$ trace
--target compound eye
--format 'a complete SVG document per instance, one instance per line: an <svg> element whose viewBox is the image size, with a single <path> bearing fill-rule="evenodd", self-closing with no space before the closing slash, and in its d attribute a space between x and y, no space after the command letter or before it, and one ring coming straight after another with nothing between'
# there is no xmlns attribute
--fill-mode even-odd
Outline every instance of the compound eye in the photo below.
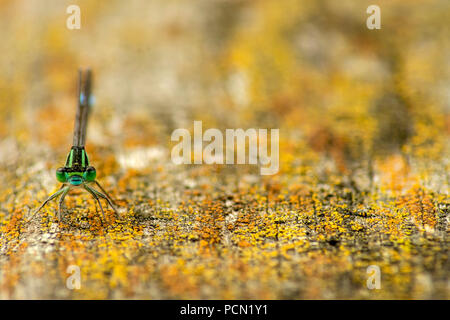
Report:
<svg viewBox="0 0 450 320"><path fill-rule="evenodd" d="M94 167L90 166L89 165L86 169L87 172L90 173L96 172L96 169Z"/></svg>
<svg viewBox="0 0 450 320"><path fill-rule="evenodd" d="M66 182L67 182L66 172L64 167L61 167L56 170L56 177L58 181L63 183Z"/></svg>
<svg viewBox="0 0 450 320"><path fill-rule="evenodd" d="M85 171L84 174L84 176L85 180L90 181L94 181L96 177L96 169L94 167L90 166L88 166Z"/></svg>

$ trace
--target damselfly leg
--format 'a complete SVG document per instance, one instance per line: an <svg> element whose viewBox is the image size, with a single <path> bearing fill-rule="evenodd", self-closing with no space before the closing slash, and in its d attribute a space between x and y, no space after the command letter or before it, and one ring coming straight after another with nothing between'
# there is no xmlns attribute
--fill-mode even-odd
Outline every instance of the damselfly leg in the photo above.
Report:
<svg viewBox="0 0 450 320"><path fill-rule="evenodd" d="M48 197L41 205L41 206L36 209L29 221L32 220L35 215L50 201L62 194L67 194L68 191L70 187L63 184L59 190L53 194Z"/></svg>
<svg viewBox="0 0 450 320"><path fill-rule="evenodd" d="M97 196L106 200L111 207L117 215L117 211L113 202L107 194L104 194L94 189L86 184L84 186L87 190L92 192ZM99 185L98 181L97 183L96 181L97 185Z"/></svg>
<svg viewBox="0 0 450 320"><path fill-rule="evenodd" d="M116 205L116 204L109 195L106 191L100 184L97 180L94 180L94 182L100 189L103 193L109 200L112 204Z"/></svg>
<svg viewBox="0 0 450 320"><path fill-rule="evenodd" d="M106 219L101 202L96 194L89 188L85 185L83 187L90 193L97 202L99 206L104 220L106 221Z"/></svg>
<svg viewBox="0 0 450 320"><path fill-rule="evenodd" d="M61 196L58 203L58 220L60 220L61 222L62 214L61 216L62 208L62 207L64 200L70 189L70 186L66 187Z"/></svg>

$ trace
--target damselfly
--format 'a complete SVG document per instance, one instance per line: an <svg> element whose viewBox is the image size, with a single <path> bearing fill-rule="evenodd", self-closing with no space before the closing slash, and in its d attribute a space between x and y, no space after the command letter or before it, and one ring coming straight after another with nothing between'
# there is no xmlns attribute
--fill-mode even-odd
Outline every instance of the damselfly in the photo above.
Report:
<svg viewBox="0 0 450 320"><path fill-rule="evenodd" d="M63 183L60 189L46 199L33 215L37 213L50 201L60 196L58 204L58 219L61 220L62 205L66 196L71 189L83 187L97 201L102 213L103 219L106 220L100 198L105 199L117 215L117 211L112 200L96 179L96 169L90 165L87 154L85 150L85 143L88 119L92 102L91 90L92 80L91 72L88 68L83 77L83 71L79 69L78 96L78 106L75 121L73 140L73 145L69 153L64 167L61 167L56 170L56 177L59 182ZM92 184L98 185L101 192L93 188Z"/></svg>

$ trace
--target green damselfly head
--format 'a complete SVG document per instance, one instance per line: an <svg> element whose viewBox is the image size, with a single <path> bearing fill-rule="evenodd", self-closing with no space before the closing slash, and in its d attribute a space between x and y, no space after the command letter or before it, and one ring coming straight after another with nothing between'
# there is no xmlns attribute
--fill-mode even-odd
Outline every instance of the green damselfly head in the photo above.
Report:
<svg viewBox="0 0 450 320"><path fill-rule="evenodd" d="M67 157L66 163L64 167L61 167L56 170L56 177L58 181L64 183L68 183L73 186L78 186L85 182L91 182L95 181L96 177L96 169L92 166L89 165L89 160L86 152L84 147L73 146Z"/></svg>

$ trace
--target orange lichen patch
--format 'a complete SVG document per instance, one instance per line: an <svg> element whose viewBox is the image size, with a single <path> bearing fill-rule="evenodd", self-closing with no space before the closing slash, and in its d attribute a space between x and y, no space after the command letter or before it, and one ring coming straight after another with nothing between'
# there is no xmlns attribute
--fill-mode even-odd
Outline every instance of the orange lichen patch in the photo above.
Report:
<svg viewBox="0 0 450 320"><path fill-rule="evenodd" d="M223 227L224 216L223 215L223 209L219 203L209 201L205 200L202 205L201 210L195 219L197 223L193 230L195 235L197 235L200 240L200 247L206 249L211 245L219 244L221 241L221 231Z"/></svg>
<svg viewBox="0 0 450 320"><path fill-rule="evenodd" d="M123 192L134 187L136 184L137 178L138 178L143 175L137 170L133 169L128 169L125 174L118 180L117 185L118 186L120 191Z"/></svg>
<svg viewBox="0 0 450 320"><path fill-rule="evenodd" d="M10 220L8 220L4 226L2 228L2 233L6 234L6 235L10 240L19 236L21 230L23 225L22 215L20 212L16 211L12 216Z"/></svg>
<svg viewBox="0 0 450 320"><path fill-rule="evenodd" d="M387 189L396 192L400 192L409 185L415 182L414 178L410 174L410 167L406 161L405 158L400 155L394 155L384 160L380 165L381 181L381 185Z"/></svg>
<svg viewBox="0 0 450 320"><path fill-rule="evenodd" d="M251 245L248 241L244 240L240 240L242 241L239 241L238 246L242 248L250 247Z"/></svg>
<svg viewBox="0 0 450 320"><path fill-rule="evenodd" d="M398 206L406 208L413 219L416 226L422 230L433 230L437 222L437 211L433 202L433 198L428 194L420 187L415 187L408 191L407 194L399 198L397 201Z"/></svg>
<svg viewBox="0 0 450 320"><path fill-rule="evenodd" d="M198 296L198 287L195 278L186 274L186 273L180 266L174 265L167 266L162 266L160 269L160 273L162 284L167 287L168 290L171 295L176 297L187 296L194 298Z"/></svg>

